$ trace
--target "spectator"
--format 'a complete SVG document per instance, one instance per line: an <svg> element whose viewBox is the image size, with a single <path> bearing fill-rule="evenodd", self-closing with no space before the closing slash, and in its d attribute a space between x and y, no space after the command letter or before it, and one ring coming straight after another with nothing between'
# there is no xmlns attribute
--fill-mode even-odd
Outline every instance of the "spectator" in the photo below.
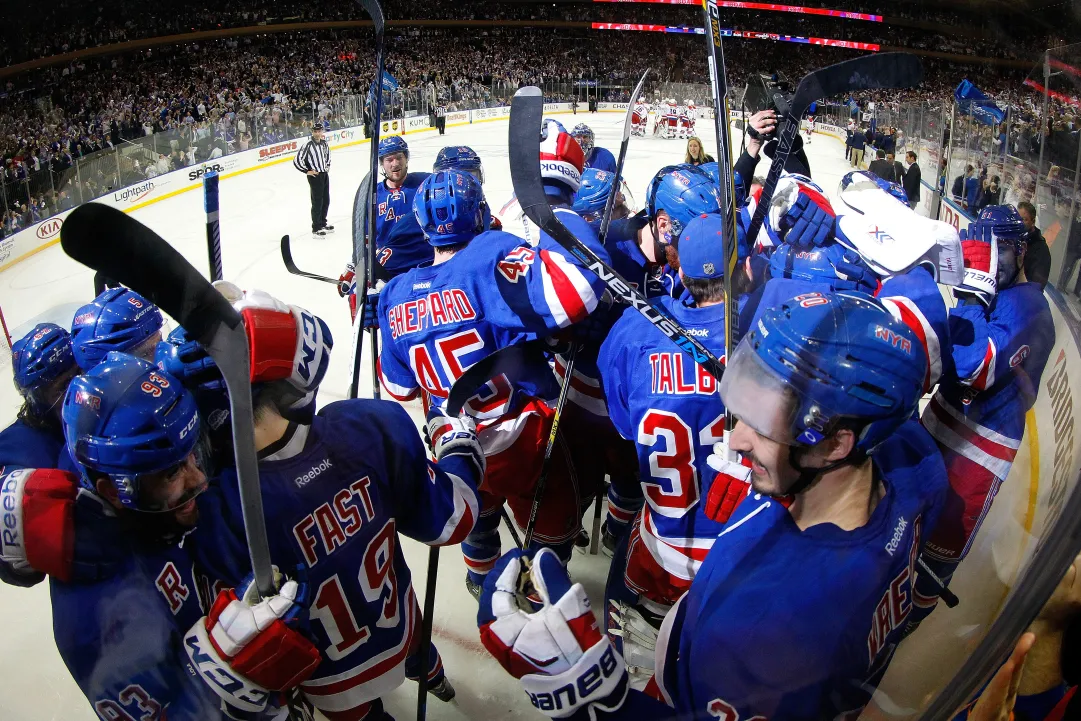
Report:
<svg viewBox="0 0 1081 721"><path fill-rule="evenodd" d="M866 137L863 131L857 129L854 133L852 139L851 162L852 167L859 169L862 163L866 141Z"/></svg>
<svg viewBox="0 0 1081 721"><path fill-rule="evenodd" d="M972 168L972 166L968 166L969 171L964 182L964 193L962 207L967 210L976 208L981 190L981 183L980 179Z"/></svg>
<svg viewBox="0 0 1081 721"><path fill-rule="evenodd" d="M715 162L715 159L704 151L701 141L698 137L693 136L688 139L685 155L684 163L697 166L707 163Z"/></svg>
<svg viewBox="0 0 1081 721"><path fill-rule="evenodd" d="M921 197L921 170L918 164L916 153L909 150L906 154L906 159L909 165L903 176L902 184L909 200L909 207L915 209L919 202Z"/></svg>
<svg viewBox="0 0 1081 721"><path fill-rule="evenodd" d="M886 156L886 160L894 166L894 182L896 182L903 185L903 181L905 173L904 165L901 162L896 160L895 155L891 152L887 152Z"/></svg>
<svg viewBox="0 0 1081 721"><path fill-rule="evenodd" d="M890 182L896 182L894 166L892 162L886 161L886 152L879 147L876 151L876 159L869 164L868 170L875 175Z"/></svg>
<svg viewBox="0 0 1081 721"><path fill-rule="evenodd" d="M1051 260L1049 247L1040 230L1036 225L1036 210L1033 204L1023 201L1017 205L1018 212L1022 219L1027 230L1027 248L1024 263L1024 269L1026 277L1029 281L1038 283L1043 287L1047 284L1050 272Z"/></svg>
<svg viewBox="0 0 1081 721"><path fill-rule="evenodd" d="M951 196L953 200L959 204L962 204L965 198L966 191L965 188L968 178L973 174L974 170L973 165L967 165L965 171L964 175L959 176L955 179L951 189Z"/></svg>
<svg viewBox="0 0 1081 721"><path fill-rule="evenodd" d="M846 127L845 154L845 160L851 162L851 157L853 149L853 140L854 134L852 124L851 123Z"/></svg>

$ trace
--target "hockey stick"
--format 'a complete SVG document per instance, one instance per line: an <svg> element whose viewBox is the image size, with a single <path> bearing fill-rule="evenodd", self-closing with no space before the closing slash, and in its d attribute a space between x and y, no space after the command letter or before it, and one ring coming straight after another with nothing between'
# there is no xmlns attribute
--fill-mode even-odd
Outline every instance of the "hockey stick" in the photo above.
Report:
<svg viewBox="0 0 1081 721"><path fill-rule="evenodd" d="M204 189L204 206L206 214L206 231L211 281L221 280L223 276L219 214L219 174L215 171L210 171L204 177L203 185Z"/></svg>
<svg viewBox="0 0 1081 721"><path fill-rule="evenodd" d="M522 548L528 550L533 537L539 509L546 487L551 464L551 458L556 442L561 419L571 385L578 345L573 343L565 370L565 374L555 410L542 464L536 485L529 518L525 529Z"/></svg>
<svg viewBox="0 0 1081 721"><path fill-rule="evenodd" d="M732 166L727 80L717 0L704 0L703 7L709 32L707 39L709 68L714 109L714 120L717 143L719 178L718 187L721 215L724 221L722 228L722 254L724 258L724 270L722 280L724 307L724 347L726 360L732 357L738 314L732 288L733 275L736 271L738 251L736 220L738 211L734 186L734 174ZM735 427L735 418L726 406L724 427L726 438ZM728 450L729 460L735 460L735 454Z"/></svg>
<svg viewBox="0 0 1081 721"><path fill-rule="evenodd" d="M616 174L612 189L608 196L599 231L599 240L602 246L607 235L615 203L615 199L622 185L622 174L630 138L635 101L641 91L645 81L650 72L648 67L632 93L625 116L622 139L616 169Z"/></svg>
<svg viewBox="0 0 1081 721"><path fill-rule="evenodd" d="M509 127L509 145L511 172L513 189L526 216L601 279L616 300L631 306L719 381L723 373L723 367L717 358L670 316L654 307L621 276L568 230L556 217L544 192L540 169L539 134L543 112L543 98L540 89L534 86L519 88L513 97Z"/></svg>
<svg viewBox="0 0 1081 721"><path fill-rule="evenodd" d="M374 286L375 234L377 206L378 150L380 135L383 94L382 86L385 69L385 44L384 39L385 17L379 0L358 0L372 20L375 37L376 57L376 73L374 85L377 89L372 116L371 158L369 176L371 180L368 226L365 242L365 268L363 289L359 289L357 312L358 317L363 315L369 291ZM358 398L360 369L363 343L363 329L355 321L354 326L354 353L352 378L349 390L349 398ZM370 328L372 381L374 398L379 399L380 395L377 366L379 353L377 328ZM418 707L418 714L423 710ZM425 690L426 682L421 689Z"/></svg>
<svg viewBox="0 0 1081 721"><path fill-rule="evenodd" d="M264 597L275 594L260 488L254 436L248 345L242 319L225 298L179 253L153 231L119 210L95 203L89 203L75 209L65 222L61 232L61 246L71 258L120 282L145 296L172 317L203 345L224 376L229 396L235 459L245 530L253 572L260 595Z"/></svg>
<svg viewBox="0 0 1081 721"><path fill-rule="evenodd" d="M749 242L754 242L763 223L778 182L799 131L800 120L812 102L828 97L861 89L901 88L914 87L923 81L922 64L918 57L907 53L892 52L862 56L813 71L801 80L790 102L779 93L774 95L774 102L781 117L777 148L746 236Z"/></svg>
<svg viewBox="0 0 1081 721"><path fill-rule="evenodd" d="M449 392L445 407L447 414L453 417L460 416L468 401L487 383L498 376L506 376L512 386L516 378L523 377L525 369L543 369L550 372L550 368L543 352L545 346L543 341L535 340L504 347L482 359L468 368L454 383Z"/></svg>
<svg viewBox="0 0 1081 721"><path fill-rule="evenodd" d="M295 263L292 256L290 244L290 235L284 235L281 239L281 253L284 264L288 272L295 275L335 285L339 285L339 280L328 277L303 271L298 268Z"/></svg>
<svg viewBox="0 0 1081 721"><path fill-rule="evenodd" d="M939 595L942 600L948 608L955 608L959 603L959 598L950 590L945 582L937 576L924 560L921 555L917 560L921 572L926 573L930 579L938 585L940 590Z"/></svg>

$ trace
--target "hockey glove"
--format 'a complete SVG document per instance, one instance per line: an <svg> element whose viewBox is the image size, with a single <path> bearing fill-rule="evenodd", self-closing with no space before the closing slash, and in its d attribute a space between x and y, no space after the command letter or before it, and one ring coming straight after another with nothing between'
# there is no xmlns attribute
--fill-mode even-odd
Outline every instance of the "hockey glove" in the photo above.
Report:
<svg viewBox="0 0 1081 721"><path fill-rule="evenodd" d="M284 304L264 291L252 290L233 306L242 316L249 344L252 384L286 379L301 392L313 391L323 379L328 365L333 342L329 328L323 320L301 308Z"/></svg>
<svg viewBox="0 0 1081 721"><path fill-rule="evenodd" d="M240 596L233 588L220 592L207 615L195 623L185 636L184 642L188 655L199 674L215 693L230 706L245 712L257 712L266 707L271 691L289 690L310 677L320 662L319 650L295 626L308 605L307 583L284 579L275 567L274 572L278 594L260 599L253 579L249 577L240 587Z"/></svg>
<svg viewBox="0 0 1081 721"><path fill-rule="evenodd" d="M437 463L448 457L459 457L467 460L478 469L477 483L483 478L486 468L486 460L477 436L475 421L467 415L463 414L456 419L448 415L440 408L434 406L427 414L424 436Z"/></svg>
<svg viewBox="0 0 1081 721"><path fill-rule="evenodd" d="M167 340L158 343L155 355L155 362L158 367L180 380L183 385L190 390L225 393L226 389L223 377L215 362L199 342L191 339L183 328L178 326L169 335Z"/></svg>
<svg viewBox="0 0 1081 721"><path fill-rule="evenodd" d="M387 283L381 280L376 282L375 286L369 289L365 297L364 313L362 321L364 329L379 328L379 324L378 309L380 297L380 292Z"/></svg>
<svg viewBox="0 0 1081 721"><path fill-rule="evenodd" d="M975 298L985 306L990 306L997 291L996 277L998 268L997 242L989 225L980 226L984 236L977 238L969 235L970 229L962 230L960 234L964 268L964 276L961 285L954 287L953 292L959 302L969 298Z"/></svg>
<svg viewBox="0 0 1081 721"><path fill-rule="evenodd" d="M30 586L42 580L45 573L65 582L93 582L113 576L123 555L119 541L119 525L105 511L101 500L89 493L80 493L77 479L73 474L54 469L15 469L0 476L0 503L3 531L0 535L0 561L5 566L4 581L14 585Z"/></svg>
<svg viewBox="0 0 1081 721"><path fill-rule="evenodd" d="M627 696L628 678L624 660L599 629L588 598L581 584L572 584L566 570L553 551L543 547L533 559L529 577L544 605L535 614L521 610L518 599L519 585L525 561L520 551L512 551L503 556L486 578L480 601L478 620L482 644L510 674L519 679L534 706L549 717L558 718L568 717L580 709L594 705L608 712L619 708Z"/></svg>
<svg viewBox="0 0 1081 721"><path fill-rule="evenodd" d="M707 458L708 466L718 472L708 489L705 507L705 513L708 518L720 523L725 523L739 504L749 494L751 469L749 460L730 460L734 455L729 451L726 440L714 444L713 451Z"/></svg>
<svg viewBox="0 0 1081 721"><path fill-rule="evenodd" d="M356 289L355 272L355 264L349 261L346 265L338 280L338 291L341 298L354 293Z"/></svg>
<svg viewBox="0 0 1081 721"><path fill-rule="evenodd" d="M806 177L786 174L779 181L769 211L769 234L775 245L785 242L798 247L822 246L833 238L835 213L823 190Z"/></svg>

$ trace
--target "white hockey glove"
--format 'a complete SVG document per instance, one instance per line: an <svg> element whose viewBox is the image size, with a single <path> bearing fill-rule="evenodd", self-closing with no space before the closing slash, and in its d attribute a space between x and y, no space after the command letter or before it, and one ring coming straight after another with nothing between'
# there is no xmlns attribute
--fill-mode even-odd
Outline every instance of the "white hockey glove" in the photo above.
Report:
<svg viewBox="0 0 1081 721"><path fill-rule="evenodd" d="M628 678L624 660L599 628L588 598L581 584L572 584L566 570L553 551L544 547L533 559L528 577L543 602L543 607L535 613L528 613L519 607L518 596L525 560L520 551L511 551L502 558L488 575L481 595L478 619L482 644L510 674L519 679L534 706L549 717L562 719L591 704L610 712L621 706L627 695Z"/></svg>
<svg viewBox="0 0 1081 721"><path fill-rule="evenodd" d="M713 451L707 458L707 465L717 472L708 489L704 509L706 516L716 522L723 523L727 521L738 505L749 494L751 470L749 461L737 459L737 454L728 448L727 439L714 444Z"/></svg>
<svg viewBox="0 0 1081 721"><path fill-rule="evenodd" d="M486 460L477 435L475 421L467 415L463 414L457 418L453 418L445 413L442 408L434 407L427 414L424 436L437 463L446 457L456 456L464 458L476 466L478 470L478 482L484 475L486 468Z"/></svg>
<svg viewBox="0 0 1081 721"><path fill-rule="evenodd" d="M189 658L201 677L226 704L242 711L257 712L266 707L271 691L289 690L310 677L320 662L320 652L307 638L291 626L307 609L307 584L284 579L274 567L275 582L279 589L277 595L259 599L253 578L241 585L239 597L233 588L220 592L207 615L195 623L185 636L184 642Z"/></svg>

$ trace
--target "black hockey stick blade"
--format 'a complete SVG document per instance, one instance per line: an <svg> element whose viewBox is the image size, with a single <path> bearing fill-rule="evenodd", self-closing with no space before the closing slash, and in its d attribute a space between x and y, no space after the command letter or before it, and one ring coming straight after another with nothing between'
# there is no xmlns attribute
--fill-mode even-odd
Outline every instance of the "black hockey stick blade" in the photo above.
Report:
<svg viewBox="0 0 1081 721"><path fill-rule="evenodd" d="M231 411L234 451L245 530L254 575L261 597L275 593L263 511L255 446L248 346L241 318L226 299L177 251L153 231L119 210L91 202L75 209L67 219L61 231L61 246L71 258L118 281L148 298L179 323L204 346L223 374L227 386Z"/></svg>
<svg viewBox="0 0 1081 721"><path fill-rule="evenodd" d="M378 0L360 0L360 3L369 16L371 17L376 34L380 35L384 32L385 24L385 18L382 7Z"/></svg>
<svg viewBox="0 0 1081 721"><path fill-rule="evenodd" d="M284 264L288 272L295 275L327 283L338 285L339 281L329 277L303 271L298 268L295 263L292 256L290 244L290 235L284 235L281 239L281 252Z"/></svg>
<svg viewBox="0 0 1081 721"><path fill-rule="evenodd" d="M545 344L541 341L535 340L516 345L507 346L487 356L471 366L455 381L450 390L445 408L448 415L457 418L470 400L486 383L504 374L512 384L528 370L542 368L551 371L544 353Z"/></svg>
<svg viewBox="0 0 1081 721"><path fill-rule="evenodd" d="M798 132L800 120L813 101L856 90L916 87L923 79L922 63L918 57L909 53L892 52L861 56L814 71L802 79L780 122L777 148L746 236L752 244L757 237Z"/></svg>
<svg viewBox="0 0 1081 721"><path fill-rule="evenodd" d="M527 217L602 280L616 300L629 305L641 314L715 378L720 379L723 373L723 367L720 361L671 317L655 308L621 276L568 230L556 217L544 192L540 164L539 132L543 113L543 98L540 89L534 86L519 88L513 97L509 127L509 146L512 186L522 208Z"/></svg>
<svg viewBox="0 0 1081 721"><path fill-rule="evenodd" d="M623 133L616 169L615 178L612 189L609 193L606 203L598 235L602 244L607 236L608 230L614 210L615 199L622 186L622 175L632 127L632 121L635 103L651 70L647 68L636 86L629 99L628 107L625 114Z"/></svg>

